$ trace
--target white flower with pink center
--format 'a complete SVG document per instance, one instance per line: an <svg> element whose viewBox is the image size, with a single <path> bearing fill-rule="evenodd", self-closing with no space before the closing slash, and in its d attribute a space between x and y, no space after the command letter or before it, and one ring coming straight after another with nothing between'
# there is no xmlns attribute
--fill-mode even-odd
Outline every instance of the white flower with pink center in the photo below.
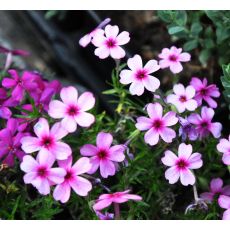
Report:
<svg viewBox="0 0 230 230"><path fill-rule="evenodd" d="M122 145L115 145L111 147L111 146L113 139L112 135L109 133L100 132L97 136L96 142L97 146L95 146L91 144L87 144L81 147L80 151L81 155L91 157L90 162L92 165L91 169L87 173L91 174L95 173L100 167L100 173L103 178L108 178L106 177L115 175L116 170L115 163L117 162L121 162L125 160L125 154L124 156L125 147Z"/></svg>
<svg viewBox="0 0 230 230"><path fill-rule="evenodd" d="M22 170L27 173L25 174L23 179L24 179L25 184L32 184L41 194L46 195L50 193L50 186L54 184L59 184L63 182L64 181L64 177L66 174L65 170L61 168L52 168L53 165L55 161L55 158L51 155L44 152L40 152L42 153L38 154L36 160L33 157L28 155L23 157L23 160L20 166L21 170Z"/></svg>
<svg viewBox="0 0 230 230"><path fill-rule="evenodd" d="M119 34L119 30L118 26L115 26L107 25L104 30L105 34L101 33L96 33L93 38L92 43L97 47L99 47L95 49L95 55L99 57L100 59L104 59L110 56L114 59L120 59L124 57L125 55L125 51L123 48L119 47L128 43L130 39L129 34L128 32L124 31Z"/></svg>
<svg viewBox="0 0 230 230"><path fill-rule="evenodd" d="M144 138L146 143L150 145L156 145L159 141L160 136L165 142L170 143L171 143L174 138L176 137L176 132L172 129L167 127L175 125L178 121L178 119L175 112L171 111L167 113L163 116L163 107L158 103L149 103L147 107L147 112L149 116L149 118L144 116L137 118L136 128L142 131L148 130L145 134Z"/></svg>
<svg viewBox="0 0 230 230"><path fill-rule="evenodd" d="M72 156L70 156L67 160L59 161L58 162L59 167L60 167L65 170L66 174L64 178L64 181L60 184L58 184L54 190L53 197L54 195L55 200L59 200L63 203L67 202L69 200L71 192L71 188L80 196L87 196L88 192L92 189L92 185L88 180L81 176L83 174L87 172L91 167L91 165L88 158L84 157L80 158L72 167Z"/></svg>
<svg viewBox="0 0 230 230"><path fill-rule="evenodd" d="M219 144L217 146L218 151L223 153L222 160L224 164L229 165L230 165L230 136L229 134L229 139L225 139L225 138L220 139Z"/></svg>
<svg viewBox="0 0 230 230"><path fill-rule="evenodd" d="M77 124L82 127L88 127L94 123L95 119L95 117L91 114L87 112L85 112L93 108L95 104L95 99L92 93L88 92L83 93L78 99L78 93L77 89L71 86L70 87L66 87L61 90L60 95L62 101L56 100L51 101L49 105L49 107L48 114L53 118L57 119L61 119L62 117L61 123L62 127L66 129L68 132L72 132L76 131L77 127Z"/></svg>
<svg viewBox="0 0 230 230"><path fill-rule="evenodd" d="M168 180L170 184L174 184L175 183L180 179L181 182L184 186L196 184L195 183L196 180L193 171L191 170L201 168L203 164L200 153L192 153L192 145L189 144L187 145L183 143L179 145L178 154L178 156L173 153L173 152L169 150L165 151L165 156L160 160L162 161L164 165L169 166L170 168L166 170L165 175L166 179Z"/></svg>
<svg viewBox="0 0 230 230"><path fill-rule="evenodd" d="M168 95L166 101L167 99L167 102L172 104L175 105L179 113L183 113L186 109L189 111L194 111L198 106L197 101L193 99L195 95L195 89L191 86L186 87L186 88L181 84L175 84L173 88L174 94Z"/></svg>
<svg viewBox="0 0 230 230"><path fill-rule="evenodd" d="M160 82L156 77L149 75L156 71L160 69L160 65L159 67L157 60L152 60L148 61L144 67L140 55L136 55L132 58L129 58L127 63L130 70L125 69L121 71L120 76L120 82L123 84L128 85L126 84L131 84L129 89L131 94L140 96L144 93L144 89L147 89L148 91L155 92L160 86Z"/></svg>
<svg viewBox="0 0 230 230"><path fill-rule="evenodd" d="M40 118L38 122L35 124L34 129L34 133L38 136L36 137L28 136L22 137L21 142L22 146L21 147L23 151L27 153L31 153L39 151L39 154L44 153L48 155L52 155L55 159L62 160L67 159L72 153L72 151L70 147L65 143L61 142L61 139L67 135L67 131L59 124L61 123L55 123L52 127L50 131L49 129L49 125L47 120L43 118Z"/></svg>
<svg viewBox="0 0 230 230"><path fill-rule="evenodd" d="M182 53L182 48L177 48L174 46L173 45L170 49L166 48L165 47L159 55L159 58L163 60L160 60L159 64L162 70L169 67L171 72L175 74L181 72L183 69L183 65L182 67L181 62L186 62L190 61L191 57L191 56L189 53L185 52Z"/></svg>

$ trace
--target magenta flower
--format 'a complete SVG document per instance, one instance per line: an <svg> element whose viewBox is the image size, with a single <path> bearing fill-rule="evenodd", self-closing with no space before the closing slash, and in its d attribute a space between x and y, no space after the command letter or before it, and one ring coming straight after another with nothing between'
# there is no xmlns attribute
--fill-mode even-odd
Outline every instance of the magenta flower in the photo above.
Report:
<svg viewBox="0 0 230 230"><path fill-rule="evenodd" d="M215 84L207 85L207 79L205 78L204 77L203 82L198 78L197 77L193 77L190 83L195 89L196 90L196 94L194 99L197 101L199 107L202 103L202 100L206 101L211 108L216 108L217 106L216 100L215 102L212 98L212 97L217 98L221 95L220 94L219 90L216 86Z"/></svg>
<svg viewBox="0 0 230 230"><path fill-rule="evenodd" d="M191 57L191 56L189 53L185 52L182 53L182 48L177 48L174 46L173 45L170 49L166 48L164 48L160 54L157 56L161 59L159 63L161 69L164 69L169 67L171 72L175 74L181 72L183 69L181 62L186 62L190 61Z"/></svg>
<svg viewBox="0 0 230 230"><path fill-rule="evenodd" d="M89 159L85 157L81 158L72 166L72 156L69 156L67 160L59 161L58 162L59 167L60 167L65 170L66 174L64 180L61 184L58 184L54 190L54 191L53 195L55 200L59 200L63 203L65 203L69 200L71 192L71 188L80 196L87 196L88 192L92 189L92 184L86 179L81 176L80 175L87 172L91 167L91 164L89 163Z"/></svg>
<svg viewBox="0 0 230 230"><path fill-rule="evenodd" d="M229 196L221 195L220 196L218 200L218 203L221 208L226 209L226 210L223 214L223 215L222 219L225 220L230 220L230 198Z"/></svg>
<svg viewBox="0 0 230 230"><path fill-rule="evenodd" d="M25 70L20 78L16 70L10 70L8 71L12 78L4 78L2 82L3 87L7 88L8 89L12 89L12 96L15 100L20 101L23 99L25 91L29 91L28 92L36 90L37 86L33 73L26 71Z"/></svg>
<svg viewBox="0 0 230 230"><path fill-rule="evenodd" d="M3 159L3 161L1 161L11 167L15 164L14 163L15 157L19 159L21 161L24 155L25 155L23 151L21 149L21 144L20 142L21 138L25 136L26 134L19 132L17 132L19 124L18 123L17 119L11 118L7 121L7 125L6 128L1 130L0 133L0 159Z"/></svg>
<svg viewBox="0 0 230 230"><path fill-rule="evenodd" d="M165 156L160 160L162 161L164 165L169 166L170 168L166 170L165 175L166 179L168 180L170 184L174 184L175 183L180 179L181 183L185 186L194 184L196 179L191 169L197 169L201 167L202 167L203 163L200 153L192 153L192 145L189 144L187 145L183 143L179 145L178 152L178 156L169 150L165 151Z"/></svg>
<svg viewBox="0 0 230 230"><path fill-rule="evenodd" d="M120 59L124 57L125 55L125 51L123 48L119 47L128 43L130 39L129 34L129 33L125 31L121 32L118 36L119 30L118 26L114 26L108 25L105 28L105 35L102 33L96 33L93 38L92 43L97 47L94 53L97 56L101 59L105 59L106 58L110 55L113 59Z"/></svg>
<svg viewBox="0 0 230 230"><path fill-rule="evenodd" d="M162 106L158 103L154 103L154 104L150 103L147 107L147 112L149 116L149 118L144 116L137 118L136 128L142 131L148 130L145 134L144 138L146 143L150 145L156 145L159 141L159 137L161 137L165 142L170 143L172 142L172 139L176 137L176 132L172 129L167 127L174 125L178 122L178 119L175 112L171 111L167 113L163 116L163 110Z"/></svg>
<svg viewBox="0 0 230 230"><path fill-rule="evenodd" d="M160 81L155 77L150 75L151 73L155 72L160 69L160 67L157 62L156 60L152 60L148 61L144 67L143 66L142 60L140 56L136 54L133 58L129 58L127 63L128 67L132 70L128 70L126 69L121 71L120 76L120 81L121 83L126 85L131 83L129 90L132 95L137 95L139 96L143 94L145 88L150 91L155 93L156 89L158 89L160 85Z"/></svg>
<svg viewBox="0 0 230 230"><path fill-rule="evenodd" d="M195 89L191 86L186 87L186 88L181 84L175 84L173 88L174 94L168 95L166 101L167 99L167 102L172 104L175 105L179 113L183 113L186 109L189 111L194 111L197 107L197 102L193 98L195 95Z"/></svg>
<svg viewBox="0 0 230 230"><path fill-rule="evenodd" d="M7 93L5 89L1 88L0 89L0 118L7 119L8 119L12 116L12 112L11 111L8 107L14 106L15 104L12 99L7 97Z"/></svg>
<svg viewBox="0 0 230 230"><path fill-rule="evenodd" d="M224 139L220 139L219 144L217 146L218 151L223 153L222 161L225 163L223 164L230 165L230 134L229 136L229 140L222 138Z"/></svg>
<svg viewBox="0 0 230 230"><path fill-rule="evenodd" d="M83 36L79 41L80 46L84 47L88 46L88 45L92 40L96 33L102 33L103 36L104 32L101 28L102 28L108 24L111 20L110 18L107 18L99 24L96 28L89 33Z"/></svg>
<svg viewBox="0 0 230 230"><path fill-rule="evenodd" d="M96 211L96 213L97 217L101 220L113 220L114 218L114 213L111 213L105 212L105 214L102 213L98 211Z"/></svg>
<svg viewBox="0 0 230 230"><path fill-rule="evenodd" d="M77 127L77 124L83 127L88 127L95 121L95 117L92 114L85 112L91 109L95 104L95 99L92 93L88 92L83 93L78 99L78 93L77 89L71 86L70 87L66 87L61 90L60 96L62 100L62 102L57 100L50 101L48 113L52 118L58 119L63 118L61 122L61 124L68 132L72 132L76 131Z"/></svg>
<svg viewBox="0 0 230 230"><path fill-rule="evenodd" d="M50 131L49 129L49 125L47 120L43 118L40 118L38 122L35 124L34 129L34 133L35 133L37 137L28 136L21 139L22 147L23 150L27 153L31 153L39 151L39 154L44 153L48 155L52 155L55 159L62 160L64 160L68 158L72 153L72 152L71 148L67 144L60 141L61 139L67 135L67 131L61 127L60 123L55 123L52 127Z"/></svg>
<svg viewBox="0 0 230 230"><path fill-rule="evenodd" d="M88 173L91 174L95 173L100 166L100 173L103 178L108 178L106 177L115 175L116 170L115 166L115 162L120 162L124 161L125 157L124 153L125 149L126 148L122 145L116 145L111 147L111 146L113 139L112 135L109 133L100 132L97 136L96 143L97 147L91 144L87 144L81 147L80 151L81 155L91 157L89 162L93 165L92 166Z"/></svg>
<svg viewBox="0 0 230 230"><path fill-rule="evenodd" d="M198 133L196 129L195 130L195 126L188 121L187 118L185 119L181 117L179 117L179 122L181 126L180 125L179 132L179 136L183 137L182 138L182 141L185 141L187 138L192 141L196 140L198 137Z"/></svg>
<svg viewBox="0 0 230 230"><path fill-rule="evenodd" d="M66 173L64 169L60 168L52 168L53 165L55 161L55 158L51 155L44 152L40 152L42 153L38 154L36 160L31 156L27 155L23 157L23 160L20 166L21 170L27 173L23 177L25 185L26 184L32 184L41 194L46 195L50 193L50 186L54 184L59 184L63 182L64 181L64 177Z"/></svg>
<svg viewBox="0 0 230 230"><path fill-rule="evenodd" d="M223 187L223 180L220 178L215 178L211 180L210 185L210 192L206 192L201 194L200 197L206 201L210 203L212 202L215 197L215 196L224 195L229 196L230 194L230 185Z"/></svg>
<svg viewBox="0 0 230 230"><path fill-rule="evenodd" d="M204 138L204 137L208 136L209 133L213 133L212 134L215 138L219 138L221 134L222 127L221 123L217 122L212 123L212 119L214 115L214 110L210 108L206 107L202 107L201 111L201 115L195 113L191 114L188 118L188 121L196 126L196 129L199 135L200 139Z"/></svg>
<svg viewBox="0 0 230 230"><path fill-rule="evenodd" d="M123 203L129 201L127 200L132 200L141 201L142 199L142 197L137 195L131 194L129 194L129 191L131 190L127 190L123 192L118 192L111 194L106 194L100 195L98 199L94 205L93 208L95 211L99 211L109 206L113 203Z"/></svg>

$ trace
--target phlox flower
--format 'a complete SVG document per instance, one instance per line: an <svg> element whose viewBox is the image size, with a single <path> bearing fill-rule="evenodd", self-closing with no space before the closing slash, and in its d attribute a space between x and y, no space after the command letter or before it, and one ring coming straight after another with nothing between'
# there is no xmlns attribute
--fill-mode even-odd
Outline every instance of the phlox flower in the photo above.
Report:
<svg viewBox="0 0 230 230"><path fill-rule="evenodd" d="M34 129L34 133L35 133L37 137L30 136L24 137L21 140L22 146L21 148L27 153L31 153L39 151L39 154L44 153L48 155L52 155L55 159L62 160L67 159L69 155L70 156L72 152L71 148L67 144L60 141L61 139L67 135L67 131L61 127L60 123L55 123L52 127L50 131L49 126L49 125L47 120L43 118L40 118L38 122L35 124Z"/></svg>
<svg viewBox="0 0 230 230"><path fill-rule="evenodd" d="M93 38L92 43L97 47L94 52L96 56L97 56L101 59L104 59L110 56L114 59L120 59L124 57L125 55L125 51L123 48L119 47L128 43L130 39L129 34L129 33L125 31L121 32L118 36L119 30L118 26L114 25L116 26L107 25L105 28L104 33L96 33Z"/></svg>
<svg viewBox="0 0 230 230"><path fill-rule="evenodd" d="M220 178L215 178L211 180L210 185L210 191L201 194L200 197L207 202L211 203L215 197L216 196L225 195L230 196L230 185L223 187L223 180Z"/></svg>
<svg viewBox="0 0 230 230"><path fill-rule="evenodd" d="M137 118L136 128L142 131L148 130L145 134L144 138L146 143L150 145L156 145L159 141L159 137L161 137L165 142L170 143L172 142L172 139L176 137L176 132L172 129L167 127L175 125L178 121L178 119L175 112L171 111L167 113L163 116L163 107L158 103L149 103L147 107L147 112L149 116L150 117L144 117L144 116Z"/></svg>
<svg viewBox="0 0 230 230"><path fill-rule="evenodd" d="M50 193L50 186L54 184L59 184L63 182L64 181L64 177L66 173L64 169L60 168L52 168L53 165L55 161L55 158L51 155L44 152L40 152L42 153L38 154L36 160L31 156L29 155L24 156L21 164L20 167L22 171L26 172L26 173L23 178L25 184L32 184L41 194L46 195Z"/></svg>
<svg viewBox="0 0 230 230"><path fill-rule="evenodd" d="M218 203L221 208L226 209L226 210L223 214L223 215L222 219L225 220L230 220L230 198L229 196L221 195L220 196L218 200Z"/></svg>
<svg viewBox="0 0 230 230"><path fill-rule="evenodd" d="M5 89L1 88L0 89L0 118L7 119L8 119L12 116L12 112L11 111L8 107L11 107L15 105L14 101L10 98L7 97L7 93Z"/></svg>
<svg viewBox="0 0 230 230"><path fill-rule="evenodd" d="M70 87L66 87L61 89L60 96L62 100L63 101L55 100L51 101L49 105L49 107L48 114L53 118L57 119L61 119L62 117L61 124L68 132L72 132L76 131L77 127L77 124L83 127L88 127L95 121L95 117L92 114L85 112L91 109L95 104L95 99L92 93L88 92L83 93L78 99L78 93L77 89L71 86Z"/></svg>
<svg viewBox="0 0 230 230"><path fill-rule="evenodd" d="M115 175L116 170L115 163L116 162L120 162L124 161L125 157L124 153L125 149L126 148L122 145L115 145L111 147L111 146L113 139L112 135L109 133L100 132L97 136L96 141L96 146L95 146L91 144L87 144L81 147L80 152L82 156L84 156L91 157L90 162L92 165L91 169L87 173L92 174L96 172L99 167L100 169L100 173L103 178L108 178L106 177Z"/></svg>
<svg viewBox="0 0 230 230"><path fill-rule="evenodd" d="M189 53L185 52L182 53L182 48L178 48L174 46L173 45L170 49L166 48L164 48L160 54L159 53L158 57L163 60L158 61L161 68L162 69L164 69L169 67L171 72L175 74L181 72L183 69L181 62L186 62L190 61L191 57L191 56Z"/></svg>
<svg viewBox="0 0 230 230"><path fill-rule="evenodd" d="M198 137L198 133L196 129L195 130L195 126L188 121L187 118L185 119L181 117L179 117L180 128L179 129L179 136L183 137L182 138L182 141L185 141L187 138L192 141L196 140Z"/></svg>
<svg viewBox="0 0 230 230"><path fill-rule="evenodd" d="M219 138L221 134L222 127L221 123L217 122L212 123L212 119L214 115L214 110L210 108L206 107L202 107L201 111L201 115L195 113L191 114L188 118L188 121L196 126L196 129L199 135L200 140L201 139L208 136L209 133L213 133L212 134L215 138Z"/></svg>
<svg viewBox="0 0 230 230"><path fill-rule="evenodd" d="M0 157L1 161L11 167L15 164L14 163L15 157L19 159L21 161L24 155L25 155L23 151L21 149L21 145L20 141L22 137L23 137L28 134L17 132L18 131L18 127L19 125L17 119L11 118L7 121L7 125L5 129L0 130Z"/></svg>
<svg viewBox="0 0 230 230"><path fill-rule="evenodd" d="M128 67L132 70L128 70L126 69L121 71L120 76L120 81L121 83L126 85L131 83L129 90L132 95L139 95L137 96L143 95L145 87L148 91L155 92L157 88L158 89L160 85L160 82L156 77L149 75L156 71L160 69L160 65L159 67L157 60L152 60L148 61L144 67L140 55L136 55L132 58L129 58L127 63Z"/></svg>
<svg viewBox="0 0 230 230"><path fill-rule="evenodd" d="M106 194L100 195L96 202L93 206L93 208L95 211L99 211L109 206L113 203L123 203L129 201L127 200L132 200L141 201L142 199L142 197L138 195L130 194L129 195L130 190L125 190L127 191L113 193L111 194Z"/></svg>
<svg viewBox="0 0 230 230"><path fill-rule="evenodd" d="M196 94L194 99L197 101L199 107L202 103L202 100L206 101L211 108L216 108L217 106L216 100L215 102L212 97L217 98L221 95L220 94L219 90L215 84L207 85L207 80L205 77L202 82L199 78L195 77L193 77L190 83L195 89L196 90Z"/></svg>
<svg viewBox="0 0 230 230"><path fill-rule="evenodd" d="M96 28L89 33L83 36L79 41L80 46L84 47L88 46L88 45L92 40L96 33L99 33L97 32L104 34L104 31L100 28L102 28L108 24L111 20L110 18L107 18L101 22Z"/></svg>
<svg viewBox="0 0 230 230"><path fill-rule="evenodd" d="M55 200L59 200L63 203L67 202L69 200L71 192L71 188L80 196L87 196L88 192L92 189L92 184L86 179L81 176L81 174L85 173L91 168L91 164L89 163L89 159L85 157L81 158L72 166L72 156L69 156L67 160L59 161L58 162L59 167L65 170L66 174L62 183L57 185L54 191L53 195Z"/></svg>
<svg viewBox="0 0 230 230"><path fill-rule="evenodd" d="M175 183L180 179L181 182L183 186L192 185L195 183L195 177L192 171L192 169L197 169L201 167L202 167L203 163L200 153L192 153L192 145L189 144L187 145L183 143L179 145L178 151L178 155L174 154L173 152L169 150L165 151L165 156L160 160L162 161L164 165L169 166L170 168L166 170L165 175L166 179L168 180L170 184L174 184Z"/></svg>
<svg viewBox="0 0 230 230"><path fill-rule="evenodd" d="M218 151L223 153L222 161L225 163L223 164L230 165L230 136L229 134L229 139L220 139L219 144L218 142L217 149Z"/></svg>
<svg viewBox="0 0 230 230"><path fill-rule="evenodd" d="M191 86L186 87L186 88L181 84L175 84L173 88L174 94L168 95L166 101L167 99L167 102L172 104L175 105L179 113L183 113L186 110L190 111L194 111L197 107L197 103L196 100L193 99L195 95L195 89Z"/></svg>
<svg viewBox="0 0 230 230"><path fill-rule="evenodd" d="M113 220L114 218L114 213L111 213L105 212L105 214L101 213L100 211L96 211L96 213L97 217L101 220Z"/></svg>
<svg viewBox="0 0 230 230"><path fill-rule="evenodd" d="M4 78L2 82L3 87L7 88L8 89L12 89L12 93L11 94L13 99L17 100L15 101L20 101L23 99L25 92L26 91L30 92L36 90L37 86L34 75L30 72L28 71L24 71L21 77L18 74L16 70L10 70L8 71L11 76L11 78Z"/></svg>

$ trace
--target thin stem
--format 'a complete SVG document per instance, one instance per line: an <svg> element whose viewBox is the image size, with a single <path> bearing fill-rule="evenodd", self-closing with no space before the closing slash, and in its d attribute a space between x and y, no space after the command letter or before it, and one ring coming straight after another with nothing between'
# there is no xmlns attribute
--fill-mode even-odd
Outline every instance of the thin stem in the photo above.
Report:
<svg viewBox="0 0 230 230"><path fill-rule="evenodd" d="M199 200L199 197L198 196L196 184L193 185L193 190L195 202L197 204Z"/></svg>
<svg viewBox="0 0 230 230"><path fill-rule="evenodd" d="M118 203L114 203L114 209L115 215L115 219L118 220L120 219L120 207Z"/></svg>

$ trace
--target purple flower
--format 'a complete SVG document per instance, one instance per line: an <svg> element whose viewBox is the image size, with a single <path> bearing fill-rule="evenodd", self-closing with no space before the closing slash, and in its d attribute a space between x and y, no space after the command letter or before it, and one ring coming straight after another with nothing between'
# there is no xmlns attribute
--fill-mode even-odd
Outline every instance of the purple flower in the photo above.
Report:
<svg viewBox="0 0 230 230"><path fill-rule="evenodd" d="M201 115L195 113L191 114L188 118L188 121L196 126L196 129L199 135L200 140L201 139L208 136L209 133L213 133L212 134L215 138L219 138L221 134L222 127L221 123L217 122L212 123L212 119L214 115L214 110L210 108L206 107L202 107L201 111Z"/></svg>
<svg viewBox="0 0 230 230"><path fill-rule="evenodd" d="M100 220L113 220L114 218L114 213L111 213L105 212L105 214L101 213L100 211L96 211L96 214Z"/></svg>
<svg viewBox="0 0 230 230"><path fill-rule="evenodd" d="M200 196L202 199L210 203L211 203L216 195L225 195L230 196L230 185L223 187L223 180L220 178L215 178L211 180L210 185L210 191L208 192L202 193Z"/></svg>
<svg viewBox="0 0 230 230"><path fill-rule="evenodd" d="M196 90L196 94L194 99L197 101L199 107L202 103L202 100L206 101L211 108L216 108L217 106L216 100L215 102L212 98L212 97L216 98L220 96L220 94L219 90L216 86L215 84L207 85L207 79L205 78L204 77L203 82L198 78L197 77L193 77L190 83L195 89Z"/></svg>
<svg viewBox="0 0 230 230"><path fill-rule="evenodd" d="M192 141L196 140L198 137L198 133L194 125L190 123L187 119L187 118L185 119L181 117L179 117L179 122L181 125L179 129L179 136L181 136L183 141L185 141L187 138Z"/></svg>

